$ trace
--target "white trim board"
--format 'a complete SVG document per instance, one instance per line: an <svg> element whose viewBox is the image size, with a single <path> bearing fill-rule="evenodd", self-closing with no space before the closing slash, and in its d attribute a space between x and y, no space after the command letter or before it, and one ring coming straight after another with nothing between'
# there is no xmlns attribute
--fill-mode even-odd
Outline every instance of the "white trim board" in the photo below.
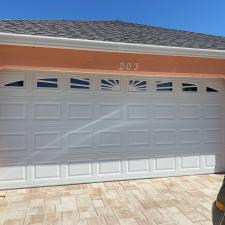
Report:
<svg viewBox="0 0 225 225"><path fill-rule="evenodd" d="M63 48L70 49L80 49L100 51L116 52L139 53L152 54L173 55L198 57L215 58L225 58L225 50L200 49L194 48L173 47L169 46L150 45L142 44L123 43L117 42L102 41L92 40L79 39L56 37L44 36L30 35L20 34L4 33L0 32L0 45L15 45L39 47Z"/></svg>

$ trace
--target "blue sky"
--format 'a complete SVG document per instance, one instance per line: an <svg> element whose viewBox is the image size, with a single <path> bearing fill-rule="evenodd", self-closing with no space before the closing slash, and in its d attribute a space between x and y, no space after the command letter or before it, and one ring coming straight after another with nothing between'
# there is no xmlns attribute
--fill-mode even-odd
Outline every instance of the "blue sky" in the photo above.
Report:
<svg viewBox="0 0 225 225"><path fill-rule="evenodd" d="M100 19L111 20L116 19L126 21L135 22L163 27L180 29L192 31L212 34L225 36L225 0L1 0L0 15L0 19L77 19L81 20L86 19L98 20Z"/></svg>

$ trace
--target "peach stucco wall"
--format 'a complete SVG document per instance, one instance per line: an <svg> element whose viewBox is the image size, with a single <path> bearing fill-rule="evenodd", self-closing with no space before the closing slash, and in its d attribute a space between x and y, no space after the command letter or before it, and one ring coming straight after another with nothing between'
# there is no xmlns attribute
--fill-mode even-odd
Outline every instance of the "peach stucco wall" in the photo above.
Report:
<svg viewBox="0 0 225 225"><path fill-rule="evenodd" d="M0 69L30 69L53 70L59 70L84 72L107 73L132 74L158 75L189 76L225 77L225 59L208 58L180 56L159 55L153 54L128 53L118 52L108 52L85 50L62 49L38 47L19 46L7 45L0 45Z"/></svg>

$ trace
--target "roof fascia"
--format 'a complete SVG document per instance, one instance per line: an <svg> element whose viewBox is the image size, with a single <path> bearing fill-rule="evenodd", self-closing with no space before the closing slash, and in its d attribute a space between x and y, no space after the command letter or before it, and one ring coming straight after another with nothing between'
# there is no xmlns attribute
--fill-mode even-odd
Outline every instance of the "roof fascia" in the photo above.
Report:
<svg viewBox="0 0 225 225"><path fill-rule="evenodd" d="M202 49L194 48L190 48L167 46L153 45L139 44L129 43L115 42L103 41L91 40L79 39L56 37L44 36L30 35L20 34L4 33L0 32L0 44L5 45L15 45L26 46L56 48L77 49L92 50L99 51L120 52L150 54L173 55L197 57L218 58L225 58L225 50Z"/></svg>

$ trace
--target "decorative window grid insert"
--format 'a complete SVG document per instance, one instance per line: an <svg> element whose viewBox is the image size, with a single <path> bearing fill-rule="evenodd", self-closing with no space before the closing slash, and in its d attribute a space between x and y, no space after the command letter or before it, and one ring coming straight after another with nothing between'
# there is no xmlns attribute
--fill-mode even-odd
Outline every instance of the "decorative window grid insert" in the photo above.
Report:
<svg viewBox="0 0 225 225"><path fill-rule="evenodd" d="M172 92L173 90L173 82L169 81L156 81L156 88L157 92Z"/></svg>
<svg viewBox="0 0 225 225"><path fill-rule="evenodd" d="M182 91L185 92L197 92L198 91L198 87L197 84L189 83L182 83Z"/></svg>
<svg viewBox="0 0 225 225"><path fill-rule="evenodd" d="M101 90L106 91L111 91L113 92L120 91L120 81L117 79L102 79L101 82Z"/></svg>
<svg viewBox="0 0 225 225"><path fill-rule="evenodd" d="M89 90L90 88L90 79L88 78L70 78L70 88L76 90Z"/></svg>
<svg viewBox="0 0 225 225"><path fill-rule="evenodd" d="M206 92L215 92L213 93L217 92L218 94L219 91L211 87L206 86L208 87L206 87Z"/></svg>
<svg viewBox="0 0 225 225"><path fill-rule="evenodd" d="M24 87L24 81L22 80L17 80L19 81L15 81L10 83L5 84L4 87Z"/></svg>
<svg viewBox="0 0 225 225"><path fill-rule="evenodd" d="M40 78L38 79L37 80L37 88L58 88L58 78Z"/></svg>
<svg viewBox="0 0 225 225"><path fill-rule="evenodd" d="M145 80L129 80L129 85L128 90L132 92L143 92L147 91L147 81Z"/></svg>

